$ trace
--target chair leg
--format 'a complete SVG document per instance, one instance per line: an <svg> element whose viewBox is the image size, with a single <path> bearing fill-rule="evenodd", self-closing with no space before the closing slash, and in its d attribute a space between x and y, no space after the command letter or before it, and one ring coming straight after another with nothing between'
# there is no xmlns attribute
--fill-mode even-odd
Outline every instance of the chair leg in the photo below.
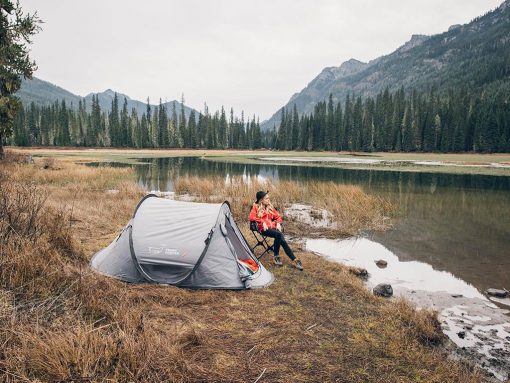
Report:
<svg viewBox="0 0 510 383"><path fill-rule="evenodd" d="M257 235L257 233L252 231L253 235L257 242L256 245L251 248L252 252L254 253L258 260L259 260L267 253L273 252L274 254L274 245L270 245L265 237L261 234ZM260 246L265 250L261 253L258 257L255 253L255 249Z"/></svg>
<svg viewBox="0 0 510 383"><path fill-rule="evenodd" d="M264 249L265 249L265 246L261 243L257 243L256 245L251 248L252 252L256 253L255 252L255 249L260 246Z"/></svg>
<svg viewBox="0 0 510 383"><path fill-rule="evenodd" d="M257 258L259 261L266 253L268 254L272 251L274 255L274 245L269 244L265 236L264 238L263 236L262 241L260 241L260 245L264 247L264 252L258 257Z"/></svg>
<svg viewBox="0 0 510 383"><path fill-rule="evenodd" d="M262 252L260 256L256 256L258 261L259 260L266 254L269 254L272 250L269 248L267 248L263 251L265 252Z"/></svg>

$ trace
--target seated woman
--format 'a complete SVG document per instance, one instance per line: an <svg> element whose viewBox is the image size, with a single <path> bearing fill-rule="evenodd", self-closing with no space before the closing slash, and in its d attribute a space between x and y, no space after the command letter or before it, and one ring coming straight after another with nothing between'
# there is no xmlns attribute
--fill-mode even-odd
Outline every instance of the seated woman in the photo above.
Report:
<svg viewBox="0 0 510 383"><path fill-rule="evenodd" d="M293 252L290 248L285 239L281 229L282 218L273 206L270 201L268 192L260 191L256 193L256 200L249 215L249 220L257 222L259 229L263 235L274 238L274 261L277 266L282 266L283 264L279 256L280 246L283 246L286 254L293 262L296 268L303 270L302 262L296 258Z"/></svg>

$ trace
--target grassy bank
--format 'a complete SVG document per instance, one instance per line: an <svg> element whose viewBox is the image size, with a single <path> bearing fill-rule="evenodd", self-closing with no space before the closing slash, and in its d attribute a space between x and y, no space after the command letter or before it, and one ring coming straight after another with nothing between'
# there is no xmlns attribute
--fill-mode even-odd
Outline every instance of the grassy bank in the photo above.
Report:
<svg viewBox="0 0 510 383"><path fill-rule="evenodd" d="M215 155L207 158L214 161L223 161L247 164L277 164L289 166L310 167L325 167L358 170L392 171L403 172L461 174L469 174L503 176L510 176L510 156L505 154L453 154L431 153L389 153L323 152L280 152L264 153L253 152L249 154ZM381 161L376 163L348 162L336 162L335 159L341 159L349 160L372 160ZM507 165L505 167L495 167L491 164ZM414 161L426 161L416 165ZM439 162L442 164L435 164L431 162Z"/></svg>
<svg viewBox="0 0 510 383"><path fill-rule="evenodd" d="M165 286L127 284L93 273L88 266L91 255L109 243L128 220L142 193L133 183L131 169L90 168L67 161L36 160L33 164L11 156L0 168L0 381L89 381L254 382L263 382L479 382L480 373L448 359L440 346L443 338L433 313L416 310L404 301L390 302L374 297L348 269L296 248L306 268L304 273L292 268L286 258L284 268L274 268L266 258L265 263L277 278L271 288L255 291L194 291ZM348 187L331 190L327 184L302 188L288 184L272 185L273 198L281 203L295 199L320 205L342 214L345 220L353 219L352 226L342 228L346 233L371 227L384 228L382 219L391 208L363 193L361 189ZM212 194L225 194L233 203L233 212L241 223L252 200L253 188L261 186L240 183L218 184L218 180L186 179L177 184L177 192L194 194L197 199L210 199Z"/></svg>
<svg viewBox="0 0 510 383"><path fill-rule="evenodd" d="M201 156L210 160L243 163L249 164L274 163L299 166L321 166L354 169L391 171L427 172L461 174L473 174L510 176L510 168L502 168L486 167L490 164L510 164L510 154L447 153L399 153L377 152L372 153L352 152L298 152L294 151L240 150L174 149L123 149L101 148L97 149L83 148L14 148L18 152L37 156L63 158L63 159L72 158L82 161L113 161L127 163L136 163L139 158L154 158L184 156ZM391 163L374 164L338 163L327 161L327 158L370 159L386 161ZM447 163L451 166L425 165L418 165L392 161L435 161ZM313 159L318 162L299 162L291 161L293 157ZM288 158L288 161L271 161L271 157Z"/></svg>

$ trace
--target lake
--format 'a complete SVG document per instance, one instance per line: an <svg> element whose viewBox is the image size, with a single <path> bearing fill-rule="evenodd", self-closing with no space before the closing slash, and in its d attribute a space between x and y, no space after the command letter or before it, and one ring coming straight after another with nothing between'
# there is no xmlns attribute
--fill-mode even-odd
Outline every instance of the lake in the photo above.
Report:
<svg viewBox="0 0 510 383"><path fill-rule="evenodd" d="M385 246L402 261L418 261L426 263L440 271L448 271L482 291L490 287L510 289L510 176L500 176L345 169L334 167L307 166L276 164L243 164L232 162L212 161L197 157L173 157L140 160L140 164L134 166L138 183L147 190L172 191L174 177L189 176L239 176L301 181L314 180L358 185L369 193L387 197L396 202L400 208L399 218L395 220L393 228L383 233L364 233L368 238Z"/></svg>

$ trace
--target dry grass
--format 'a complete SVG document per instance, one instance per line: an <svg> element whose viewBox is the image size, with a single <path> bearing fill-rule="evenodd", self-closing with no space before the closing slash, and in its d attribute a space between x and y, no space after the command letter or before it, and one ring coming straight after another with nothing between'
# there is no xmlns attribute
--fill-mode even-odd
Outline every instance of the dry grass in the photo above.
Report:
<svg viewBox="0 0 510 383"><path fill-rule="evenodd" d="M88 260L92 253L109 243L129 218L141 192L131 183L124 169L86 168L59 161L56 165L60 170L45 169L36 160L36 164L5 163L2 173L0 195L11 211L24 210L20 221L12 220L5 214L0 215L1 233L6 236L0 248L1 275L0 284L0 381L71 382L95 381L147 382L252 382L267 368L260 382L479 382L480 376L465 366L446 359L442 349L435 346L443 339L433 315L426 312L417 312L405 302L390 303L371 295L347 269L296 248L297 254L303 259L306 269L304 273L290 267L286 259L284 268L274 268L267 262L276 279L271 288L254 291L195 291L166 286L126 284L94 273L88 268ZM18 235L8 231L6 222L16 222Z"/></svg>
<svg viewBox="0 0 510 383"><path fill-rule="evenodd" d="M303 203L311 205L315 208L326 209L331 213L338 225L335 230L322 231L322 234L341 236L353 235L365 230L384 230L390 225L389 216L395 213L396 209L388 200L365 193L359 186L337 184L333 182L260 181L255 178L244 180L240 177L231 179L226 182L224 178L214 177L205 179L198 177L184 177L173 181L176 194L188 194L200 201L211 202L221 202L226 199L230 200L234 215L241 222L245 221L253 203L256 192L260 190L269 190L272 203L284 213L286 207L293 203ZM286 229L291 229L291 233L296 235L311 230L308 225L295 221Z"/></svg>

